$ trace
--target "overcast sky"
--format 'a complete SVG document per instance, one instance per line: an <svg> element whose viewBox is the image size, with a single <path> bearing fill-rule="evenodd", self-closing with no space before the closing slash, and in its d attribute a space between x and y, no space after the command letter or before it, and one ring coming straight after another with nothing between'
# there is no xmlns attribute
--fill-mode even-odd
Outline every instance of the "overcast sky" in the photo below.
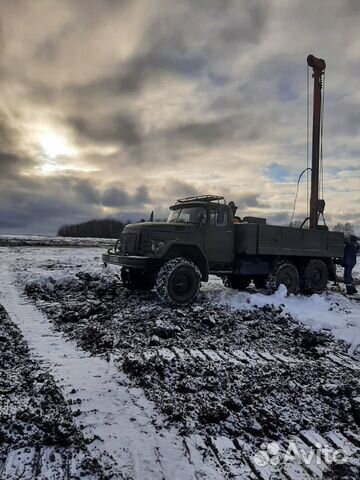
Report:
<svg viewBox="0 0 360 480"><path fill-rule="evenodd" d="M136 220L147 215L154 209L157 217L167 215L167 206L179 197L202 193L222 194L239 205L239 214L265 216L273 222L287 224L290 219L298 174L306 167L306 57L311 52L327 61L324 137L324 195L327 203L326 218L329 225L350 220L360 230L360 0L350 0L0 0L0 233L55 233L60 225L104 217ZM301 185L295 218L302 219L305 214L306 181Z"/></svg>

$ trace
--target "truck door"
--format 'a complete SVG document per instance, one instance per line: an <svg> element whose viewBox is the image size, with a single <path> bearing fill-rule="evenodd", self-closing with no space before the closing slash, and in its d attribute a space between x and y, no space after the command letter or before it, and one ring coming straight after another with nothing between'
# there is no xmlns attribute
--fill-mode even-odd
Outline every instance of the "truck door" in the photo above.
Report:
<svg viewBox="0 0 360 480"><path fill-rule="evenodd" d="M228 264L232 262L234 249L234 228L230 221L229 212L226 206L221 205L218 207L214 207L209 210L209 216L206 228L205 243L208 260L210 266L216 267L218 264L221 269L221 264Z"/></svg>

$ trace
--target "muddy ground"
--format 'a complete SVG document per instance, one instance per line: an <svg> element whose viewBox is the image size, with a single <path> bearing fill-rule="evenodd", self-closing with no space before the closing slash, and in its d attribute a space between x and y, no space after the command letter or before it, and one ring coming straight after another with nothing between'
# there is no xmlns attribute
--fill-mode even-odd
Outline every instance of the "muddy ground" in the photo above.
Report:
<svg viewBox="0 0 360 480"><path fill-rule="evenodd" d="M14 325L0 304L0 451L1 459L5 460L8 451L26 447L33 448L56 447L62 450L71 449L74 455L84 454L84 460L81 467L82 474L90 474L95 478L102 478L99 466L87 453L84 439L81 433L74 425L69 408L62 394L51 375L32 357L28 347L18 327Z"/></svg>
<svg viewBox="0 0 360 480"><path fill-rule="evenodd" d="M265 441L288 438L302 430L311 428L321 433L333 430L359 432L360 421L355 399L360 396L359 371L349 366L347 347L343 342L335 341L330 335L314 333L295 321L280 308L274 308L269 306L242 311L214 303L210 292L203 292L195 305L179 309L159 305L154 292L142 294L127 292L116 277L80 270L69 282L59 282L50 276L46 282L28 282L25 291L51 319L56 327L88 351L115 359L119 367L129 374L129 382L143 388L149 399L153 400L164 415L168 426L176 425L183 434L224 435L239 438L256 446ZM341 356L343 361L334 362L327 356L331 353ZM359 364L359 358L350 360Z"/></svg>

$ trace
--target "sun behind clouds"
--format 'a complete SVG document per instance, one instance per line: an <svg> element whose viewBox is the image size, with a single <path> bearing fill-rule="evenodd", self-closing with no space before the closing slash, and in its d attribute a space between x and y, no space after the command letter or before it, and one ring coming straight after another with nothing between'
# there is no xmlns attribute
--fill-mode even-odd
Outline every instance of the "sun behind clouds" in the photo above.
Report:
<svg viewBox="0 0 360 480"><path fill-rule="evenodd" d="M55 159L59 156L71 156L75 153L73 148L64 137L53 132L49 131L39 135L39 139L38 139L40 146L44 152L47 157L51 159Z"/></svg>
<svg viewBox="0 0 360 480"><path fill-rule="evenodd" d="M69 138L67 138L64 134L56 132L53 130L47 128L45 129L41 129L36 133L34 142L36 146L36 150L41 152L40 153L42 160L40 167L41 173L47 175L59 171L71 170L84 171L93 171L90 169L84 168L76 164L76 158L78 153L79 153Z"/></svg>

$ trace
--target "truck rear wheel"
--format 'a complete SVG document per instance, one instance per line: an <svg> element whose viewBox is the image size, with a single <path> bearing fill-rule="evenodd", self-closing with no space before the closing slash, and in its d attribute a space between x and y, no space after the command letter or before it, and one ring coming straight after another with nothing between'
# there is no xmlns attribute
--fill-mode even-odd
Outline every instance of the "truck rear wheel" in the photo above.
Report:
<svg viewBox="0 0 360 480"><path fill-rule="evenodd" d="M329 273L326 264L322 260L316 259L311 259L307 264L302 274L301 284L304 293L321 293L326 289L329 277Z"/></svg>
<svg viewBox="0 0 360 480"><path fill-rule="evenodd" d="M192 302L197 296L201 283L201 274L199 268L191 261L182 257L178 257L170 260L165 263L158 273L156 284L156 290L159 297L162 301L170 304L181 305L186 305Z"/></svg>
<svg viewBox="0 0 360 480"><path fill-rule="evenodd" d="M228 288L230 288L240 290L244 290L249 286L251 282L251 278L250 277L242 276L231 274L222 277L223 284Z"/></svg>
<svg viewBox="0 0 360 480"><path fill-rule="evenodd" d="M298 271L296 267L292 262L283 261L276 264L272 274L270 274L267 280L267 286L268 290L272 293L282 284L286 287L288 294L294 294L298 293L300 284L299 275Z"/></svg>
<svg viewBox="0 0 360 480"><path fill-rule="evenodd" d="M148 291L153 289L155 285L155 280L154 275L140 270L131 268L123 267L121 270L121 279L123 284L127 289L131 291L138 290Z"/></svg>

